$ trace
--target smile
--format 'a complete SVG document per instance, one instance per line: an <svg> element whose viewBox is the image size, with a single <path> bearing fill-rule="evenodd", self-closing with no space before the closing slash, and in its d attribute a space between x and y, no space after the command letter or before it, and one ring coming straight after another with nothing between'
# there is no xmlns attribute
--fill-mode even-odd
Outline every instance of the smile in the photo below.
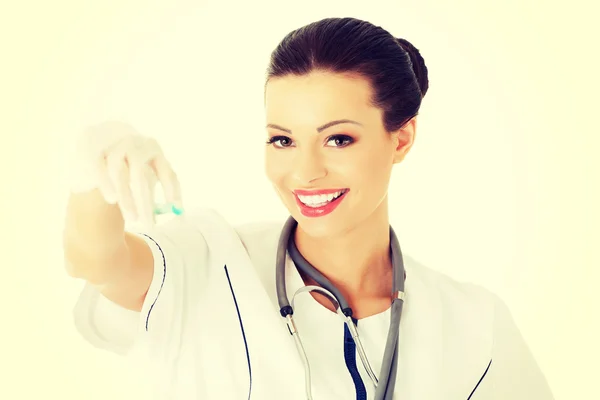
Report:
<svg viewBox="0 0 600 400"><path fill-rule="evenodd" d="M349 189L338 189L336 190L306 191L297 190L294 193L296 200L302 214L309 217L323 216L333 211L340 203Z"/></svg>
<svg viewBox="0 0 600 400"><path fill-rule="evenodd" d="M309 196L304 195L296 194L299 200L305 205L311 207L316 208L324 206L329 203L338 198L345 193L345 190L341 190L336 192L328 194L308 195Z"/></svg>

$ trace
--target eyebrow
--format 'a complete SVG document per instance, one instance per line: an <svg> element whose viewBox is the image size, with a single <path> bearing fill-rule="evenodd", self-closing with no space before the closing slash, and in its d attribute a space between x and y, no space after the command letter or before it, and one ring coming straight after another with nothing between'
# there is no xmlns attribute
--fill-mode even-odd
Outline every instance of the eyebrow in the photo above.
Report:
<svg viewBox="0 0 600 400"><path fill-rule="evenodd" d="M317 128L317 132L321 132L324 130L336 125L346 123L354 124L356 125L363 126L362 124L356 121L351 120L347 119L339 119L341 120L337 120L331 121L325 124L318 127ZM267 128L272 128L276 129L292 134L292 131L289 129L287 129L275 124L267 124Z"/></svg>

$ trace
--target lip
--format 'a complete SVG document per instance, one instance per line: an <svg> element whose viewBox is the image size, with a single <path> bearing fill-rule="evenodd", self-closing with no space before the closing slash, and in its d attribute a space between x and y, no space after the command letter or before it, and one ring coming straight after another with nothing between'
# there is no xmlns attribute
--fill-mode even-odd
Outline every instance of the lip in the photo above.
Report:
<svg viewBox="0 0 600 400"><path fill-rule="evenodd" d="M338 191L348 190L347 188L345 189L340 188L336 189L332 189L310 190L302 190L298 189L293 191L294 194L303 196L320 195L327 195L333 193L340 192Z"/></svg>
<svg viewBox="0 0 600 400"><path fill-rule="evenodd" d="M321 217L329 214L333 212L341 203L348 193L350 189L336 189L332 190L326 189L328 190L314 190L310 191L304 190L298 190L294 191L294 197L298 206L300 211L304 216L313 218L316 217ZM333 201L321 207L316 208L314 207L310 207L301 202L297 195L307 195L305 196L314 195L329 194L337 192L342 190L346 191L342 195Z"/></svg>

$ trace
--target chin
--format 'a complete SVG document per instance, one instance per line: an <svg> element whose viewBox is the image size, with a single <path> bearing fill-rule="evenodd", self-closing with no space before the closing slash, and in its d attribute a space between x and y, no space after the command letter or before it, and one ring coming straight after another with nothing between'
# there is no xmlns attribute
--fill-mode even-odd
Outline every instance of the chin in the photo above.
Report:
<svg viewBox="0 0 600 400"><path fill-rule="evenodd" d="M334 237L345 231L350 223L349 217L344 218L341 214L336 215L336 212L322 217L309 217L305 216L296 209L292 213L293 218L298 222L298 226L309 236L313 238L321 238Z"/></svg>

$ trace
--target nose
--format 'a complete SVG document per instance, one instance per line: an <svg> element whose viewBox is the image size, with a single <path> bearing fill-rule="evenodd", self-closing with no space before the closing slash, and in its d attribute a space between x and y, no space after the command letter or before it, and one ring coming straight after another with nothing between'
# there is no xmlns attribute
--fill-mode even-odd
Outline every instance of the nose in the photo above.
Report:
<svg viewBox="0 0 600 400"><path fill-rule="evenodd" d="M293 175L296 181L301 185L309 184L327 175L327 170L322 156L317 151L306 149L301 150L303 151L297 151L296 157L294 158L293 169Z"/></svg>

